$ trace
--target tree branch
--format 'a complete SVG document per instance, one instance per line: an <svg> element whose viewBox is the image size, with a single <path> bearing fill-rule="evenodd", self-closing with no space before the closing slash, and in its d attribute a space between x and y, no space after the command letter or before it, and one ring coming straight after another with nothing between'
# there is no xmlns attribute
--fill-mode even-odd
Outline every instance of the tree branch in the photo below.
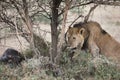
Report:
<svg viewBox="0 0 120 80"><path fill-rule="evenodd" d="M119 6L120 6L120 0L94 0L93 3L97 4L106 5Z"/></svg>
<svg viewBox="0 0 120 80"><path fill-rule="evenodd" d="M98 5L94 5L90 10L86 16L85 15L84 22L87 22L89 18L91 13Z"/></svg>
<svg viewBox="0 0 120 80"><path fill-rule="evenodd" d="M70 4L72 0L71 1L69 0L65 0L65 7L64 11L65 13L63 15L63 20L62 27L60 35L60 39L58 43L57 48L58 49L57 54L54 60L55 62L59 63L59 61L60 59L62 46L64 42L64 37L66 24L67 17L68 11L70 7L71 4Z"/></svg>
<svg viewBox="0 0 120 80"><path fill-rule="evenodd" d="M73 5L70 9L72 9L76 7L88 5L94 2L93 1L93 0L90 1L85 3L78 3L77 5Z"/></svg>
<svg viewBox="0 0 120 80"><path fill-rule="evenodd" d="M70 28L72 25L73 24L81 17L83 17L83 15L79 15L69 26Z"/></svg>
<svg viewBox="0 0 120 80"><path fill-rule="evenodd" d="M45 10L47 9L44 9L38 2L38 5L43 11L44 12L50 17L47 19L51 19L51 15Z"/></svg>

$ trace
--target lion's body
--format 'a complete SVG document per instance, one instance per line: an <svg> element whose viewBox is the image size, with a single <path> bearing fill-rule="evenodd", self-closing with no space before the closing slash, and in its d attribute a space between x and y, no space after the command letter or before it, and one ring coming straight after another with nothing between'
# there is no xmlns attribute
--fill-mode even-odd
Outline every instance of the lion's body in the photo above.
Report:
<svg viewBox="0 0 120 80"><path fill-rule="evenodd" d="M95 54L96 56L97 51L100 53L105 55L106 56L118 61L120 61L120 43L119 43L114 39L105 31L102 29L100 25L96 22L90 21L91 22L83 23L82 23L74 25L74 28L80 29L84 28L85 29L85 33L87 34L83 35L83 36L85 40L83 46L84 50L85 49L87 48L93 55Z"/></svg>

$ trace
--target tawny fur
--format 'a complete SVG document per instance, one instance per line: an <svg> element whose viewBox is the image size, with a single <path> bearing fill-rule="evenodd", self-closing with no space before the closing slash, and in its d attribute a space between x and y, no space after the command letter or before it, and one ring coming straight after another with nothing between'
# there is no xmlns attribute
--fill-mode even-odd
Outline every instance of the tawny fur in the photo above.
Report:
<svg viewBox="0 0 120 80"><path fill-rule="evenodd" d="M83 30L81 30L83 29L79 30L76 28L74 28L70 27L66 34L67 39L66 37L67 46L68 45L70 49L73 49L79 46L80 49L83 45L84 41L84 37L82 36Z"/></svg>
<svg viewBox="0 0 120 80"><path fill-rule="evenodd" d="M111 36L105 31L101 28L100 24L96 22L90 21L91 22L83 23L76 24L75 23L74 28L80 29L79 30L84 28L85 30L83 36L85 40L83 46L84 49L88 49L93 55L95 54L96 56L96 51L98 51L97 49L99 49L99 54L100 53L106 56L107 57L111 58L116 61L119 62L120 62L120 43L118 42Z"/></svg>

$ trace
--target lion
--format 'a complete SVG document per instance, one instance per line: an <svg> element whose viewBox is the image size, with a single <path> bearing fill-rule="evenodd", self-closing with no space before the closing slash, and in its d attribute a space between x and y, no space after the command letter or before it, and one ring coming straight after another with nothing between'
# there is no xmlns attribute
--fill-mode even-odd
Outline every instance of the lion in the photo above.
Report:
<svg viewBox="0 0 120 80"><path fill-rule="evenodd" d="M84 30L85 29L81 29L70 27L69 28L66 33L65 36L65 42L67 43L67 47L68 47L72 50L73 50L77 48L81 48L83 46L84 40L83 34Z"/></svg>
<svg viewBox="0 0 120 80"><path fill-rule="evenodd" d="M78 55L79 54L75 55L74 54L74 53L81 49L83 45L84 41L84 37L82 36L84 32L84 29L72 28L74 27L69 27L69 28L65 34L65 41L67 45L68 50L70 50L71 59ZM80 49L77 49L78 48Z"/></svg>
<svg viewBox="0 0 120 80"><path fill-rule="evenodd" d="M90 22L83 23L79 23L74 25L73 28L69 28L66 33L66 41L70 48L71 46L71 49L75 49L80 47L80 48L85 50L89 50L92 55L95 56L99 54L97 53L101 54L105 55L105 56L113 59L114 60L119 62L120 60L120 43L116 41L113 37L104 30L101 27L99 23L92 21L88 21ZM77 46L80 44L81 44L81 46ZM76 38L80 37L79 38L79 39ZM80 36L77 36L78 35Z"/></svg>

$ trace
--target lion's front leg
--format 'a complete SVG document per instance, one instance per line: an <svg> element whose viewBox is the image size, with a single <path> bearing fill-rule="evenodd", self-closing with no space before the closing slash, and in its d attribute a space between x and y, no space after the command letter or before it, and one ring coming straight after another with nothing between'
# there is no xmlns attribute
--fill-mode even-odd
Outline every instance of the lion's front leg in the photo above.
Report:
<svg viewBox="0 0 120 80"><path fill-rule="evenodd" d="M99 57L99 54L100 50L96 44L93 40L94 39L89 39L88 44L88 49L90 52L91 54L92 52L93 57Z"/></svg>

